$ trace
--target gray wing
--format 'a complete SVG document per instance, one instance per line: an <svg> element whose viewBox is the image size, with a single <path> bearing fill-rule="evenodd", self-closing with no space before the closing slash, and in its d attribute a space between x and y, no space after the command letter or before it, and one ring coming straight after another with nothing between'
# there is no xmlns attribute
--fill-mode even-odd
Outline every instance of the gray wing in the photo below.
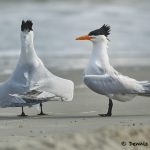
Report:
<svg viewBox="0 0 150 150"><path fill-rule="evenodd" d="M27 105L32 105L37 104L42 102L53 101L58 101L62 100L63 101L62 97L58 96L54 94L43 91L33 90L25 93L19 94L12 94L11 96L15 98L17 103L17 99L18 101L19 102L23 102Z"/></svg>
<svg viewBox="0 0 150 150"><path fill-rule="evenodd" d="M130 78L117 73L112 75L107 74L101 75L86 75L84 78L85 82L89 85L87 86L93 86L91 87L93 90L97 90L97 92L102 91L102 93L111 94L136 94L143 91L143 87L135 80L131 78ZM90 85L91 84L93 85Z"/></svg>

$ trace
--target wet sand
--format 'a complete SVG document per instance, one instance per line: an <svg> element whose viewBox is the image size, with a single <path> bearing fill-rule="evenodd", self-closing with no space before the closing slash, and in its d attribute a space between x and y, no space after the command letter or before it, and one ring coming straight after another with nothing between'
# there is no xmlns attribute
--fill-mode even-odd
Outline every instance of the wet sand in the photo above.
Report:
<svg viewBox="0 0 150 150"><path fill-rule="evenodd" d="M105 96L99 95L89 90L82 82L82 70L70 71L64 71L52 70L52 72L60 76L73 80L75 83L75 93L74 98L72 102L49 102L44 104L44 111L49 115L43 116L38 116L36 115L38 112L36 108L25 108L25 112L28 116L24 118L16 116L21 113L21 108L0 108L0 145L18 145L18 141L26 144L30 141L36 141L35 143L39 143L36 140L42 139L46 139L46 141L50 141L48 139L56 139L60 140L59 136L66 136L64 137L66 144L69 139L69 135L75 136L74 133L85 132L90 132L94 131L94 133L89 133L89 136L95 136L96 130L100 130L105 127L105 132L109 128L115 132L118 128L122 128L117 132L121 132L121 134L124 134L124 130L137 129L137 132L144 129L143 134L150 131L146 127L150 127L150 98L141 97L137 97L131 101L127 102L118 102L114 100L113 114L112 117L107 118L103 118L98 116L99 113L106 113L108 106L108 100ZM124 74L128 75L135 78L139 80L150 80L150 67L123 67L117 69ZM7 78L9 76L1 76L1 81ZM102 136L102 131L100 131L98 136ZM113 139L113 143L117 141L116 139ZM106 138L110 136L108 132ZM123 135L119 138L123 140ZM83 133L83 137L87 137Z"/></svg>

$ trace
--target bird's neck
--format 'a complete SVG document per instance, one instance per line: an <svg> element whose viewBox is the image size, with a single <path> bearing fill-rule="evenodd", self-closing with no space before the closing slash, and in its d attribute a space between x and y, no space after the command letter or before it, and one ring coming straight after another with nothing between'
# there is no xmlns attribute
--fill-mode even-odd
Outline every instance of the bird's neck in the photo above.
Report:
<svg viewBox="0 0 150 150"><path fill-rule="evenodd" d="M110 66L108 54L107 49L108 48L107 43L105 40L104 42L98 43L93 43L93 49L91 57L91 61L97 64L102 65L100 66L106 68Z"/></svg>
<svg viewBox="0 0 150 150"><path fill-rule="evenodd" d="M87 69L87 74L92 74L92 73L97 74L101 73L98 71L101 70L105 71L109 70L111 66L110 66L108 54L107 50L108 46L107 45L107 41L102 41L104 42L97 42L93 43L93 48L89 63Z"/></svg>
<svg viewBox="0 0 150 150"><path fill-rule="evenodd" d="M37 58L37 55L34 48L33 35L33 31L31 31L28 33L21 32L21 48L20 59L19 61L23 63L29 63L33 61Z"/></svg>

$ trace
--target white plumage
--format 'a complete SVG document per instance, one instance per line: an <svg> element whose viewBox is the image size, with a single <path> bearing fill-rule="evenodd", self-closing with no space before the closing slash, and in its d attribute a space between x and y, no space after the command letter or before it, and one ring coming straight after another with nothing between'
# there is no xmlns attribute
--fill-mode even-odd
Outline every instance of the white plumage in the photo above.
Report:
<svg viewBox="0 0 150 150"><path fill-rule="evenodd" d="M125 76L124 76L118 72L110 65L107 50L107 46L108 42L105 36L102 35L96 38L99 39L99 42L93 42L93 49L92 54L86 69L85 70L84 81L87 86L94 91L100 94L102 94L107 96L110 98L115 99L121 101L126 101L130 100L136 96L137 95L142 95L146 94L148 89L145 86L150 84L148 81L138 81L129 77ZM150 93L150 88L149 91Z"/></svg>
<svg viewBox="0 0 150 150"><path fill-rule="evenodd" d="M31 106L39 103L53 100L57 100L70 101L73 99L74 88L74 84L72 81L58 77L53 74L45 67L43 63L37 55L34 48L33 37L34 39L34 34L32 30L28 30L28 28L22 31L21 32L21 51L19 59L16 67L14 71L8 80L0 84L0 107L8 107L27 106ZM26 25L25 21L24 24Z"/></svg>
<svg viewBox="0 0 150 150"><path fill-rule="evenodd" d="M110 27L104 24L101 28L90 32L88 35L81 36L75 39L78 40L90 40L93 44L93 49L87 66L85 70L84 79L84 83L92 90L97 93L107 96L109 99L109 106L108 113L101 116L111 116L111 112L113 104L111 99L113 99L124 102L124 101L128 101L132 99L136 96L138 95L143 96L150 96L150 82L148 81L138 81L129 77L123 75L116 71L110 64L107 50L108 48L108 41L107 37L110 33Z"/></svg>

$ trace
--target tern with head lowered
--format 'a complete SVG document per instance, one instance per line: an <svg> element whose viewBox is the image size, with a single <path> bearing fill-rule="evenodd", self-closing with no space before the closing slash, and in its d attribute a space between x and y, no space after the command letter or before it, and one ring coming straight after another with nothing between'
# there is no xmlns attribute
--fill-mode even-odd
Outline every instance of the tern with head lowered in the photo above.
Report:
<svg viewBox="0 0 150 150"><path fill-rule="evenodd" d="M85 70L84 79L84 83L93 91L99 94L106 95L109 99L109 103L108 112L105 114L99 114L99 115L104 117L113 115L112 114L112 110L113 104L112 99L114 99L123 102L128 101L132 99L136 96L150 96L150 82L148 81L138 81L129 77L123 75L116 71L110 64L107 50L108 48L108 36L110 33L110 26L104 24L102 27L96 30L92 31L87 35L81 36L76 38L76 40L89 40L92 42L93 46L92 55L91 53L90 59L87 66Z"/></svg>
<svg viewBox="0 0 150 150"><path fill-rule="evenodd" d="M25 116L23 109L24 106L32 106L37 104L41 104L40 105L41 110L40 115L44 115L42 108L42 104L43 102L59 100L66 101L72 101L73 97L74 89L74 84L72 81L58 77L53 74L45 67L43 63L37 55L34 46L33 37L34 39L33 27L32 29L33 24L32 21L28 20L26 21L22 21L21 28L21 51L19 59L16 67L13 73L8 80L0 84L0 107L22 107L22 111L21 116Z"/></svg>

